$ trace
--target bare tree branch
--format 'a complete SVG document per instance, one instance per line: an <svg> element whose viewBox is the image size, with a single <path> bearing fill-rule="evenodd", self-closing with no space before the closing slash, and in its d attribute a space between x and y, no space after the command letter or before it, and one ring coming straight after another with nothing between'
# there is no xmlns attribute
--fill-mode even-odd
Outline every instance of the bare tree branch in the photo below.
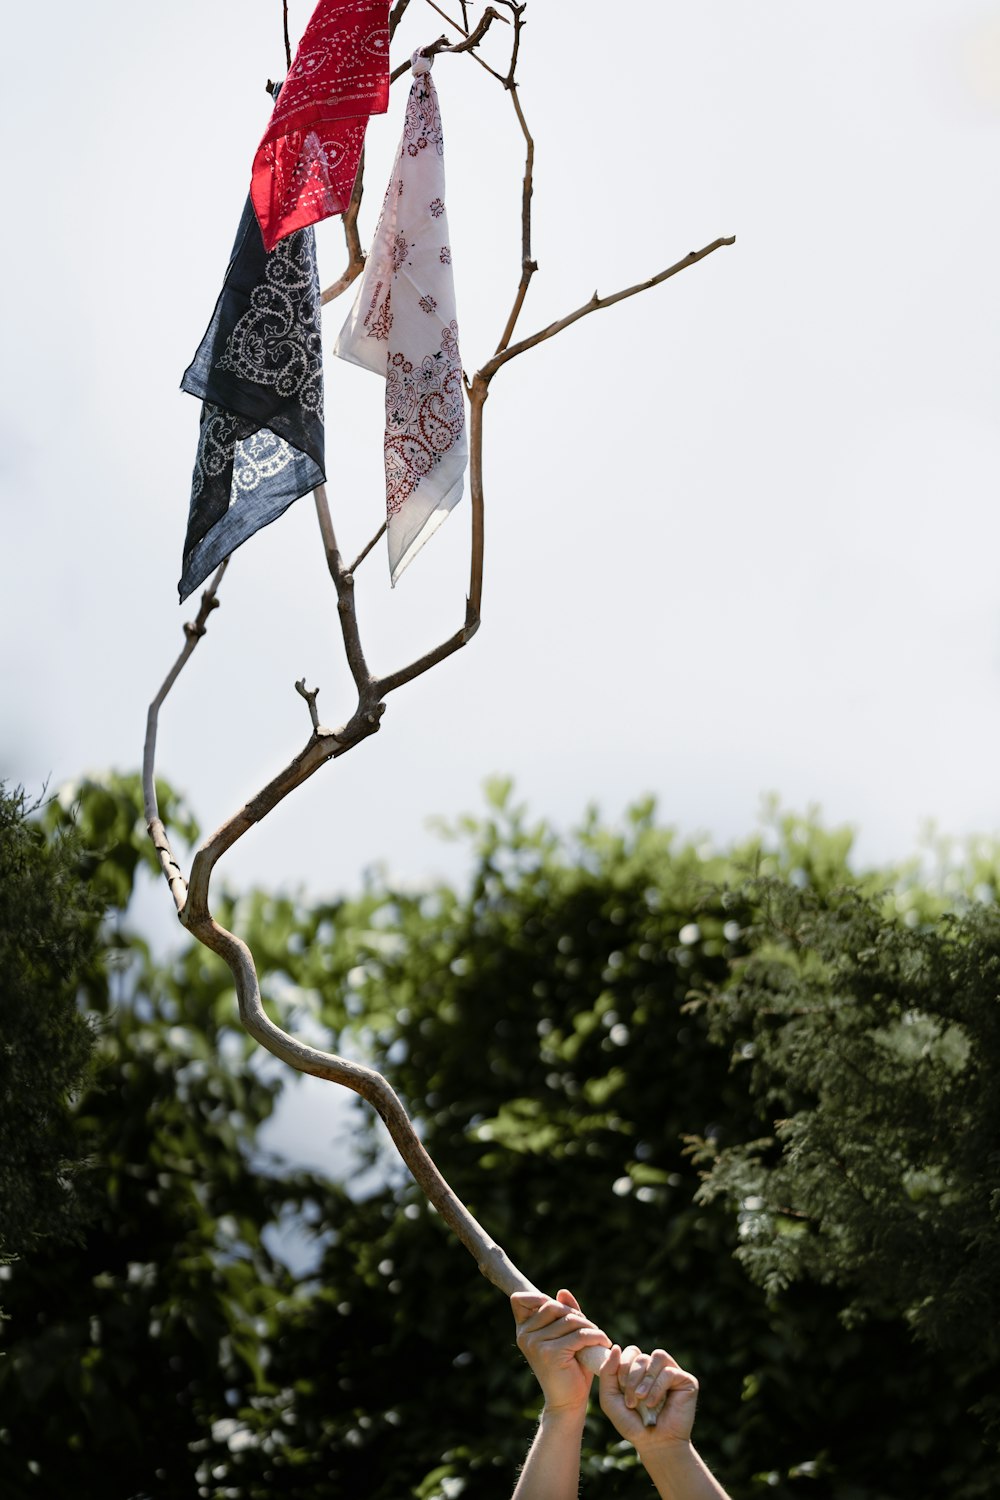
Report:
<svg viewBox="0 0 1000 1500"><path fill-rule="evenodd" d="M219 566L201 597L201 604L195 620L184 624L185 645L148 709L143 759L143 778L144 808L148 830L177 910L181 911L186 900L187 885L180 867L175 858L166 831L159 814L155 783L155 758L159 711L178 676L207 630L207 621L211 612L219 606L218 589L228 566L228 558Z"/></svg>
<svg viewBox="0 0 1000 1500"><path fill-rule="evenodd" d="M461 45L450 45L446 36L441 36L433 43L419 50L426 57L431 57L440 52L469 52L480 65L495 78L506 85L506 79L473 50L485 34L494 19L504 21L507 25L506 19L490 6L473 33L469 32L467 24L463 26L454 20L433 0L425 1L464 38ZM411 69L410 60L398 66L390 75L390 82L395 82Z"/></svg>
<svg viewBox="0 0 1000 1500"><path fill-rule="evenodd" d="M436 0L426 0L427 5L445 20L455 29L468 36L468 21L466 17L463 25L454 21L441 6L436 3Z"/></svg>
<svg viewBox="0 0 1000 1500"><path fill-rule="evenodd" d="M516 76L526 0L495 0L511 19L490 4L470 30L468 0L459 0L463 25L455 21L433 0L426 0L463 39L453 44L444 35L422 50L428 57L438 52L467 53L508 90L526 148L521 200L521 271L514 302L494 354L471 379L462 374L469 405L469 479L471 514L470 578L464 624L451 637L404 666L382 676L373 676L365 658L357 617L353 574L385 531L384 525L348 568L340 554L324 485L313 494L328 568L335 587L344 649L357 693L357 704L349 719L336 731L321 726L316 702L319 689L307 689L304 676L294 685L309 707L312 732L304 747L257 793L201 844L192 861L189 884L175 859L156 805L155 756L159 709L202 636L227 564L223 562L203 596L196 620L185 626L186 644L149 709L142 769L147 824L181 922L196 938L222 956L234 976L242 1022L259 1043L294 1068L351 1088L377 1109L412 1176L491 1282L506 1292L535 1289L458 1200L422 1146L401 1103L386 1080L374 1070L300 1043L271 1021L264 1010L252 955L244 942L215 922L209 907L210 882L217 862L239 839L320 768L379 731L387 695L425 673L467 644L480 624L484 560L483 411L492 378L503 365L590 314L655 286L735 239L722 237L644 282L602 298L597 293L580 308L517 343L511 342L536 265L531 252L531 214L535 147L519 98ZM366 262L356 225L363 187L363 156L343 223L349 263L339 279L321 295L324 304L342 293L359 276ZM476 51L494 21L513 24L511 55L506 75L491 67ZM411 0L395 0L389 19L390 38L394 36ZM288 0L283 0L288 63L291 59L287 28ZM394 80L410 69L406 62L391 75ZM642 1411L648 1424L656 1415Z"/></svg>
<svg viewBox="0 0 1000 1500"><path fill-rule="evenodd" d="M378 530L358 555L348 570L352 575L369 554L387 530L387 522L383 522L380 526Z"/></svg>
<svg viewBox="0 0 1000 1500"><path fill-rule="evenodd" d="M283 30L284 46L286 58L286 67L290 68L292 59L289 30L289 13L288 0L283 0Z"/></svg>
<svg viewBox="0 0 1000 1500"><path fill-rule="evenodd" d="M522 185L522 261L521 276L512 309L495 352L499 354L508 347L521 311L531 279L539 267L531 254L531 207L533 191L534 141L528 127L520 102L516 84L510 82L509 90L516 115L526 143L525 167Z"/></svg>
<svg viewBox="0 0 1000 1500"><path fill-rule="evenodd" d="M478 628L481 610L484 558L483 425L483 408L488 395L488 380L481 380L478 375L473 380L470 395L470 497L472 516L472 539L469 595L467 602L467 630L472 620Z"/></svg>
<svg viewBox="0 0 1000 1500"><path fill-rule="evenodd" d="M396 31L410 3L410 0L396 0L389 17L389 23L388 28L390 43L393 39Z"/></svg>
<svg viewBox="0 0 1000 1500"><path fill-rule="evenodd" d="M338 599L338 609L345 651L356 687L362 699L371 686L372 680L364 654L356 615L353 574L345 567L337 544L324 485L319 485L313 494L329 572L334 582Z"/></svg>
<svg viewBox="0 0 1000 1500"><path fill-rule="evenodd" d="M295 1069L348 1088L366 1100L383 1121L396 1148L419 1188L476 1262L482 1275L505 1294L538 1291L454 1193L419 1139L403 1105L387 1080L378 1071L300 1042L270 1020L263 1007L255 965L248 946L213 919L206 906L199 903L194 875L189 900L182 917L184 924L203 944L222 956L234 978L241 1021L248 1033L272 1054ZM577 1358L593 1374L600 1368L604 1357L601 1349L584 1349ZM655 1424L657 1412L639 1402L638 1411L648 1427Z"/></svg>
<svg viewBox="0 0 1000 1500"><path fill-rule="evenodd" d="M366 261L366 256L362 249L357 223L364 187L365 152L362 148L357 174L348 206L342 217L343 228L348 255L348 264L341 276L321 294L321 305L326 304L343 293L363 271Z"/></svg>
<svg viewBox="0 0 1000 1500"><path fill-rule="evenodd" d="M505 1293L536 1290L526 1276L514 1265L452 1191L420 1141L397 1095L382 1075L372 1069L302 1043L272 1022L263 1008L256 971L250 950L240 939L214 921L206 907L190 902L183 921L197 938L222 957L235 977L241 1021L249 1033L268 1051L297 1070L346 1086L367 1100L383 1120L396 1147L420 1188L447 1224L473 1256L483 1275Z"/></svg>
<svg viewBox="0 0 1000 1500"><path fill-rule="evenodd" d="M518 355L542 343L591 313L601 310L656 286L705 258L721 247L735 244L735 236L719 238L700 250L691 252L681 260L649 279L603 298L595 291L591 299L579 308L527 338L495 354L482 368L479 374L488 382L500 367Z"/></svg>
<svg viewBox="0 0 1000 1500"><path fill-rule="evenodd" d="M509 21L491 5L488 5L476 26L466 37L462 43L451 46L448 50L456 54L467 51L471 51L483 40L493 21L499 21L509 25Z"/></svg>

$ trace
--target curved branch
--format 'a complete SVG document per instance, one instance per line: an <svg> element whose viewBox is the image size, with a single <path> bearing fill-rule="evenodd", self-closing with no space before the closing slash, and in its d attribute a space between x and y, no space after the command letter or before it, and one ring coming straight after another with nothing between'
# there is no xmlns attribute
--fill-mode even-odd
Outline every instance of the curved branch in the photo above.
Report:
<svg viewBox="0 0 1000 1500"><path fill-rule="evenodd" d="M362 249L357 224L358 215L363 195L364 185L365 153L362 148L357 174L348 206L342 217L343 228L348 254L348 263L343 273L332 285L322 292L320 299L321 305L325 305L343 293L360 275L366 263L366 255Z"/></svg>
<svg viewBox="0 0 1000 1500"><path fill-rule="evenodd" d="M183 919L188 928L203 944L222 956L234 978L241 1022L252 1037L281 1061L297 1070L348 1088L366 1100L382 1119L396 1148L418 1187L476 1262L478 1269L490 1282L508 1296L515 1292L539 1292L458 1198L419 1139L403 1105L387 1080L376 1070L300 1042L270 1020L263 1007L256 970L250 949L243 941L216 922L204 904L190 902ZM590 1347L577 1356L592 1374L601 1369L605 1351ZM662 1403L652 1411L640 1402L638 1410L646 1426L653 1426Z"/></svg>
<svg viewBox="0 0 1000 1500"><path fill-rule="evenodd" d="M222 564L204 594L196 620L185 626L187 643L149 708L143 764L143 784L148 828L180 919L192 935L223 958L234 977L242 1023L261 1045L292 1067L352 1089L375 1107L413 1178L492 1283L506 1292L536 1290L457 1198L419 1140L403 1106L385 1078L376 1071L299 1042L271 1021L264 1010L252 955L245 942L216 923L208 906L211 878L218 860L251 828L328 761L343 754L379 729L387 695L455 653L473 637L480 622L484 557L483 410L492 377L502 365L585 316L655 286L735 239L723 237L642 283L601 299L598 294L572 313L514 345L510 343L536 264L531 257L531 205L535 145L520 104L515 76L525 7L523 0L495 0L512 16L514 35L507 75L497 72L475 51L494 20L507 21L491 4L470 31L466 0L460 0L464 27L451 19L433 0L427 0L463 38L453 46L444 35L423 52L467 52L509 91L526 149L522 196L521 275L511 312L493 356L471 380L463 376L470 407L471 566L464 625L447 640L404 667L379 678L372 675L365 659L356 613L353 572L374 544L370 542L351 566L345 565L338 546L323 485L315 490L315 503L328 567L335 585L344 647L359 699L348 723L334 731L319 724L315 690L306 690L304 677L296 687L308 704L313 731L303 749L258 793L205 840L194 856L189 883L185 882L159 816L155 786L155 753L159 709L206 628L227 563ZM343 292L365 268L356 222L363 191L363 157L343 223L349 263L340 278L321 295L324 304ZM388 29L392 38L411 0L394 0ZM580 1358L588 1369L602 1363L601 1351L589 1350ZM410 67L406 63L391 76L399 77ZM648 1424L656 1417L639 1407Z"/></svg>
<svg viewBox="0 0 1000 1500"><path fill-rule="evenodd" d="M241 1021L249 1033L272 1054L299 1071L345 1086L368 1101L384 1122L395 1145L418 1186L475 1259L481 1272L495 1285L507 1293L536 1290L455 1195L419 1139L400 1100L383 1076L373 1069L304 1044L273 1023L264 1011L253 956L243 941L217 923L204 905L199 902L195 911L185 912L184 924L201 942L223 957L235 980Z"/></svg>

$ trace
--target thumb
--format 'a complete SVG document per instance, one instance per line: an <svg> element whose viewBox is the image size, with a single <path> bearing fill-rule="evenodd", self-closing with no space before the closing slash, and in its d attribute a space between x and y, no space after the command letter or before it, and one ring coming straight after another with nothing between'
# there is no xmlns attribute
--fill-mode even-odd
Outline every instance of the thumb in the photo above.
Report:
<svg viewBox="0 0 1000 1500"><path fill-rule="evenodd" d="M575 1296L568 1289L562 1288L558 1290L556 1300L574 1310L581 1311L580 1305Z"/></svg>
<svg viewBox="0 0 1000 1500"><path fill-rule="evenodd" d="M620 1400L620 1394L617 1376L622 1352L619 1345L613 1344L607 1352L602 1366L599 1372L599 1381L600 1399L602 1407L607 1411L606 1398L616 1398Z"/></svg>
<svg viewBox="0 0 1000 1500"><path fill-rule="evenodd" d="M547 1299L542 1294L535 1292L516 1292L510 1295L511 1309L516 1323L523 1322L541 1307Z"/></svg>

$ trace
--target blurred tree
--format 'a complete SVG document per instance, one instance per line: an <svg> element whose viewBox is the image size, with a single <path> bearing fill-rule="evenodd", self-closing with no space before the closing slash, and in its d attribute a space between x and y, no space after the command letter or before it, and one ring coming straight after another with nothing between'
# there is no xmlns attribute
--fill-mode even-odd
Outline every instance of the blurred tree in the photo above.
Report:
<svg viewBox="0 0 1000 1500"><path fill-rule="evenodd" d="M544 1287L568 1284L615 1338L666 1342L704 1381L699 1439L737 1498L759 1492L881 1500L907 1493L970 1498L990 1492L1000 1474L983 1456L980 1425L968 1410L980 1391L958 1359L943 1386L941 1364L917 1358L897 1304L885 1304L862 1326L843 1321L848 1302L834 1284L756 1289L746 1283L734 1258L746 1218L719 1195L705 1199L686 1141L695 1136L721 1150L757 1139L773 1127L767 1102L714 1036L718 1022L692 995L719 991L759 938L749 907L761 875L792 894L804 887L835 910L850 874L850 838L793 818L778 819L771 842L754 840L723 858L655 826L651 805L635 808L623 830L608 830L594 816L569 840L527 820L498 784L489 818L465 823L477 860L468 889L403 890L375 881L357 903L298 912L260 896L245 911L245 928L259 960L283 965L320 998L327 1019L384 1069L420 1120L423 1137L453 1185L517 1261ZM335 1235L319 1268L322 1291L284 1337L276 1362L299 1433L313 1436L287 1457L302 1495L333 1496L362 1489L373 1500L413 1494L504 1497L530 1432L537 1394L513 1351L508 1311L406 1181L397 1180L362 1202L321 1217ZM601 1495L626 1496L643 1483L599 1417L591 1428L587 1463ZM933 914L939 905L908 869L899 878L900 901ZM392 1161L370 1129L371 1157L392 1175ZM325 1359L329 1380L295 1379ZM297 929L295 964L288 964L288 924Z"/></svg>
<svg viewBox="0 0 1000 1500"><path fill-rule="evenodd" d="M309 1181L293 1174L273 1174L255 1151L255 1131L270 1114L281 1083L249 1065L250 1045L236 1025L228 972L200 948L161 965L121 921L145 848L139 779L116 777L77 786L73 808L54 803L47 811L51 851L64 848L62 828L72 821L78 829L93 891L109 908L107 964L89 971L88 1012L100 1021L96 1065L73 1110L74 1154L90 1159L82 1181L88 1215L76 1245L55 1247L44 1238L7 1272L0 1366L0 1490L7 1500L31 1497L186 1497L216 1492L210 1475L216 1453L226 1453L239 1408L266 1386L266 1355L283 1300L295 1297L294 1283L264 1245L263 1231L295 1208ZM162 787L176 829L194 832L182 806ZM61 935L40 918L49 943Z"/></svg>
<svg viewBox="0 0 1000 1500"><path fill-rule="evenodd" d="M717 1141L695 1143L699 1159L712 1167L698 1197L705 1204L722 1196L738 1210L742 1243L737 1253L756 1281L772 1292L804 1279L836 1284L847 1294L844 1314L854 1323L873 1314L898 1316L921 1337L939 1369L952 1367L963 1384L981 1384L984 1413L1000 1437L1000 1090L1000 911L994 901L909 927L882 903L849 888L829 894L768 880L746 891L754 910L749 954L735 966L735 976L707 999L711 1027L773 1122L769 1135L722 1148Z"/></svg>
<svg viewBox="0 0 1000 1500"><path fill-rule="evenodd" d="M81 866L81 842L71 828L49 841L31 819L38 806L29 805L22 789L0 788L0 1122L0 1258L20 1255L43 1239L65 1240L77 1224L80 1210L74 1186L82 1148L73 1131L69 1102L86 1078L94 1045L93 1031L77 1007L77 991L99 961L101 904L90 889Z"/></svg>
<svg viewBox="0 0 1000 1500"><path fill-rule="evenodd" d="M691 1137L723 1161L778 1169L780 1146L754 1156L748 1144L774 1134L772 1098L785 1087L802 1110L815 1098L822 1043L807 1074L789 1047L764 1063L746 1053L757 1018L747 986L780 960L804 983L815 966L820 1001L838 962L837 921L861 973L860 923L885 923L885 957L935 933L951 958L934 972L978 974L972 927L944 920L912 869L876 900L877 880L851 877L849 838L792 818L725 856L678 839L642 805L616 830L591 817L569 838L532 823L498 784L487 816L458 830L475 848L469 883L406 890L375 874L354 900L324 903L257 892L219 915L249 937L285 1023L332 1028L341 1048L371 1057L399 1087L451 1183L528 1272L551 1291L565 1283L617 1338L664 1342L703 1379L699 1443L738 1500L761 1493L826 1500L897 1500L902 1493L970 1500L995 1491L1000 1465L984 1451L978 1416L986 1366L966 1367L958 1349L921 1359L889 1274L858 1320L858 1287L838 1275L749 1280L736 1255L759 1243L745 1228L762 1215L736 1177L704 1188ZM240 1500L507 1498L537 1412L537 1391L515 1348L509 1310L398 1169L376 1122L356 1108L363 1171L350 1189L303 1174L278 1175L254 1143L280 1089L280 1074L256 1066L238 1029L229 972L200 947L159 964L117 918L118 963L90 998L104 1025L98 1074L76 1109L78 1140L91 1154L94 1216L81 1249L54 1255L42 1246L10 1271L0 1375L0 1486L7 1497L233 1496ZM119 914L143 856L137 787L123 780L78 793L84 835L105 850L93 869ZM647 1483L599 1415L588 1427L585 1490L612 1499L644 1493ZM296 1283L268 1250L267 1228L284 1221L318 1235L316 1271ZM987 1178L987 1100L980 1087L964 1092L970 1145ZM796 900L802 953L768 929ZM994 1034L984 1021L976 1036L985 1081ZM885 1115L922 1125L890 1091ZM934 1042L932 1068L948 1068L953 1044ZM988 1016L989 966L972 984ZM913 929L891 915L897 905L918 914ZM932 1190L936 1213L948 1209L948 1192ZM892 967L870 989L873 1006ZM937 1116L945 1135L959 1116ZM906 1083L902 1050L894 1086Z"/></svg>

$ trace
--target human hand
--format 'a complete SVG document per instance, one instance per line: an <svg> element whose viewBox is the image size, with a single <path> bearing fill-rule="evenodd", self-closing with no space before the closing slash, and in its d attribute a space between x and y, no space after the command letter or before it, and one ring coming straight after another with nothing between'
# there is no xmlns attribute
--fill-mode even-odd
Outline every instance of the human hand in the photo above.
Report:
<svg viewBox="0 0 1000 1500"><path fill-rule="evenodd" d="M647 1355L633 1345L621 1350L618 1345L613 1345L600 1372L600 1405L616 1429L642 1453L654 1447L690 1441L698 1392L698 1383L695 1377L680 1369L672 1357L660 1348ZM635 1409L640 1400L653 1411L661 1400L664 1404L653 1427L646 1426Z"/></svg>
<svg viewBox="0 0 1000 1500"><path fill-rule="evenodd" d="M612 1341L586 1318L573 1295L565 1289L560 1289L555 1300L536 1293L513 1293L510 1300L517 1331L517 1343L542 1388L546 1411L582 1410L586 1405L593 1377L577 1362L576 1353L587 1347L607 1348Z"/></svg>

